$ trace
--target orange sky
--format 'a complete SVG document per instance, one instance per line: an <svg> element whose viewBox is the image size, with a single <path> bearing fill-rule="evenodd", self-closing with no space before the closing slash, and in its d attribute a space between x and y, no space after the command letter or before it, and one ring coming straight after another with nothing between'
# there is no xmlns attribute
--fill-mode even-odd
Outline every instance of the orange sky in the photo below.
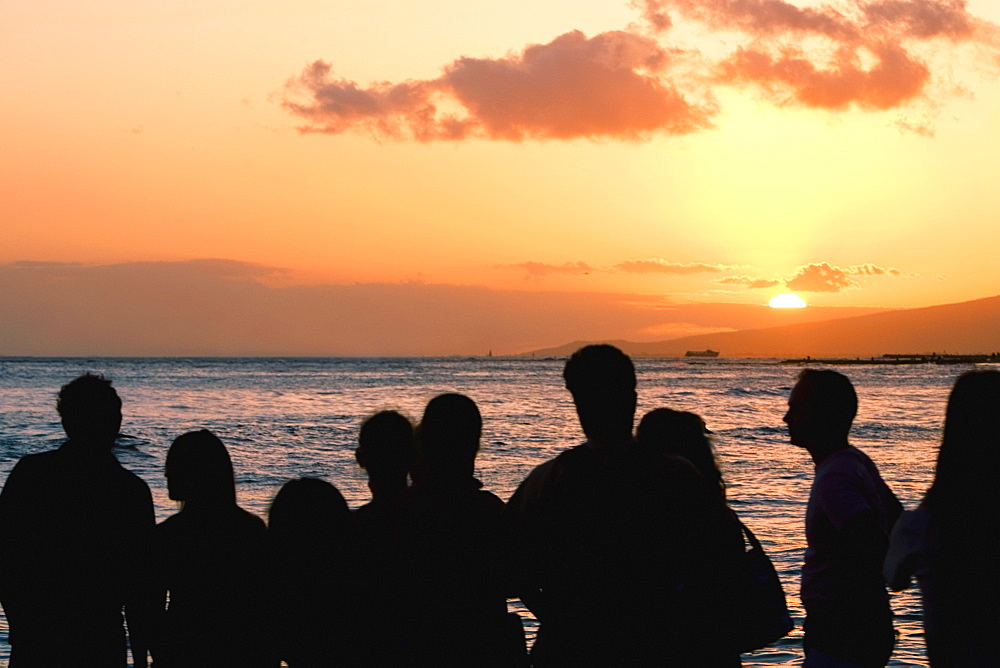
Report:
<svg viewBox="0 0 1000 668"><path fill-rule="evenodd" d="M0 275L22 287L4 305L22 321L0 332L0 353L23 353L34 323L60 324L59 304L24 285L42 281L38 263L80 263L79 271L129 263L129 278L155 293L158 310L187 322L198 312L193 294L214 289L219 272L183 271L193 259L216 258L245 264L237 279L264 286L386 284L403 299L421 286L468 286L512 296L511 318L530 319L537 299L556 305L567 292L643 311L629 331L603 322L599 311L572 330L537 331L528 342L505 338L494 347L560 344L546 337L655 336L741 326L675 317L662 306L674 303L765 303L777 292L796 291L812 305L910 307L968 300L1000 292L993 259L1000 244L1000 132L1000 7L988 0L859 0L835 4L784 0L488 1L410 3L300 0L240 3L11 0L0 5L0 165ZM86 293L80 272L46 264L46 278L104 302L115 293ZM377 346L335 345L321 352L415 352L387 333ZM171 267L201 284L155 287L159 268ZM144 345L139 332L116 345L130 353L168 350ZM483 339L456 335L455 353L481 346ZM95 331L84 310L74 322L78 331ZM314 351L286 342L258 350Z"/></svg>

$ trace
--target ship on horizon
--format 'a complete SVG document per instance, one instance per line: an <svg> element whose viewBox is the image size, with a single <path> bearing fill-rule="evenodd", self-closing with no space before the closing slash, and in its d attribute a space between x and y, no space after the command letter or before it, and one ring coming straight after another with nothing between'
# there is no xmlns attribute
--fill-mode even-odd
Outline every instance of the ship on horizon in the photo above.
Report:
<svg viewBox="0 0 1000 668"><path fill-rule="evenodd" d="M690 350L685 353L685 357L711 358L715 358L719 356L719 351L708 349L703 350Z"/></svg>

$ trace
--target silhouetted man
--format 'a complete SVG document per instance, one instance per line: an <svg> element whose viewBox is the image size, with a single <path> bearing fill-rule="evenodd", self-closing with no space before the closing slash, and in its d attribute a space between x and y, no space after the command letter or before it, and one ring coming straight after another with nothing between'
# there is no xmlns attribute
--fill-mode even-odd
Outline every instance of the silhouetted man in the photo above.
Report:
<svg viewBox="0 0 1000 668"><path fill-rule="evenodd" d="M23 457L11 472L0 495L0 599L10 625L11 668L43 666L79 666L110 667L127 665L123 607L127 613L134 664L146 665L148 629L157 601L149 595L151 538L155 522L151 494L145 482L123 468L111 453L121 424L121 401L108 379L87 373L62 387L56 404L68 439L59 449Z"/></svg>
<svg viewBox="0 0 1000 668"><path fill-rule="evenodd" d="M512 654L503 579L501 553L503 542L501 519L505 504L474 477L475 460L480 444L483 422L478 408L471 398L454 393L438 395L427 404L417 432L417 460L413 472L414 485L400 499L399 512L402 534L401 554L404 558L401 568L404 611L403 664L418 666L511 666L517 659ZM440 628L441 619L449 619L448 629Z"/></svg>
<svg viewBox="0 0 1000 668"><path fill-rule="evenodd" d="M892 615L881 571L888 543L888 535L902 508L881 477L874 463L863 453L849 444L848 435L857 410L857 396L848 378L834 371L805 369L791 392L785 417L791 443L807 450L815 463L815 474L806 514L807 548L802 572L801 595L806 612L804 645L806 653L805 666L885 666L894 646Z"/></svg>
<svg viewBox="0 0 1000 668"><path fill-rule="evenodd" d="M514 552L513 565L516 592L537 617L541 625L532 653L532 665L739 665L739 655L727 641L724 598L726 566L743 551L740 530L709 483L685 460L638 447L631 438L636 402L636 376L631 360L615 347L594 344L577 351L567 363L563 374L588 441L537 467L519 487L508 504L506 518Z"/></svg>

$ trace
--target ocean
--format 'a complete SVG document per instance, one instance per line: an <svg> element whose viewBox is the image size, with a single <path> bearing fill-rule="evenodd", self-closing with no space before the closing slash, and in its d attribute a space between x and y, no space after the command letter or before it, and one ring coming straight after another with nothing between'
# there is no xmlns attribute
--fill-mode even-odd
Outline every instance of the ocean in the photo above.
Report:
<svg viewBox="0 0 1000 668"><path fill-rule="evenodd" d="M353 453L361 420L379 409L398 409L417 421L427 400L442 392L462 392L478 402L485 423L477 474L489 490L506 500L533 467L583 440L572 403L561 381L563 359L489 358L0 358L0 482L21 456L57 447L64 439L54 402L59 387L86 370L111 378L123 400L124 423L115 455L150 485L160 521L177 510L167 496L162 466L171 439L186 431L208 427L227 444L236 468L239 504L262 517L277 490L287 479L315 475L336 484L353 508L369 500L365 476L355 463ZM798 577L805 545L803 524L812 466L807 453L789 444L782 419L788 395L800 367L780 364L777 359L638 359L639 414L663 406L700 413L714 434L718 456L727 482L730 505L763 542L783 581L797 630L774 646L743 657L745 666L797 665L802 657ZM906 508L915 506L931 481L947 395L954 381L969 365L899 365L843 367L857 388L861 407L852 434L852 442L870 455ZM925 666L919 597L914 589L893 596L899 640L890 666ZM0 616L0 666L6 666L9 653L6 620ZM511 604L525 616L529 637L534 637L534 619L516 603Z"/></svg>

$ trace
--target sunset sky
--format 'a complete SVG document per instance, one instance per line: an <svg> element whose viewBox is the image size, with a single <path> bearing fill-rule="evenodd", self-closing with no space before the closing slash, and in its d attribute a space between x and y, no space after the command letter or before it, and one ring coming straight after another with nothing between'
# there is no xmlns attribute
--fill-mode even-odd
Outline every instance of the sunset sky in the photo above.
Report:
<svg viewBox="0 0 1000 668"><path fill-rule="evenodd" d="M573 340L624 337L652 339L746 327L733 310L697 311L698 304L765 304L779 292L795 292L816 307L914 308L1000 294L995 258L1000 247L1000 4L990 0L856 0L834 4L778 0L425 0L289 0L285 2L9 0L0 5L0 319L0 354L467 354L488 347L511 353ZM255 310L270 302L291 309L266 332L254 325Z"/></svg>

